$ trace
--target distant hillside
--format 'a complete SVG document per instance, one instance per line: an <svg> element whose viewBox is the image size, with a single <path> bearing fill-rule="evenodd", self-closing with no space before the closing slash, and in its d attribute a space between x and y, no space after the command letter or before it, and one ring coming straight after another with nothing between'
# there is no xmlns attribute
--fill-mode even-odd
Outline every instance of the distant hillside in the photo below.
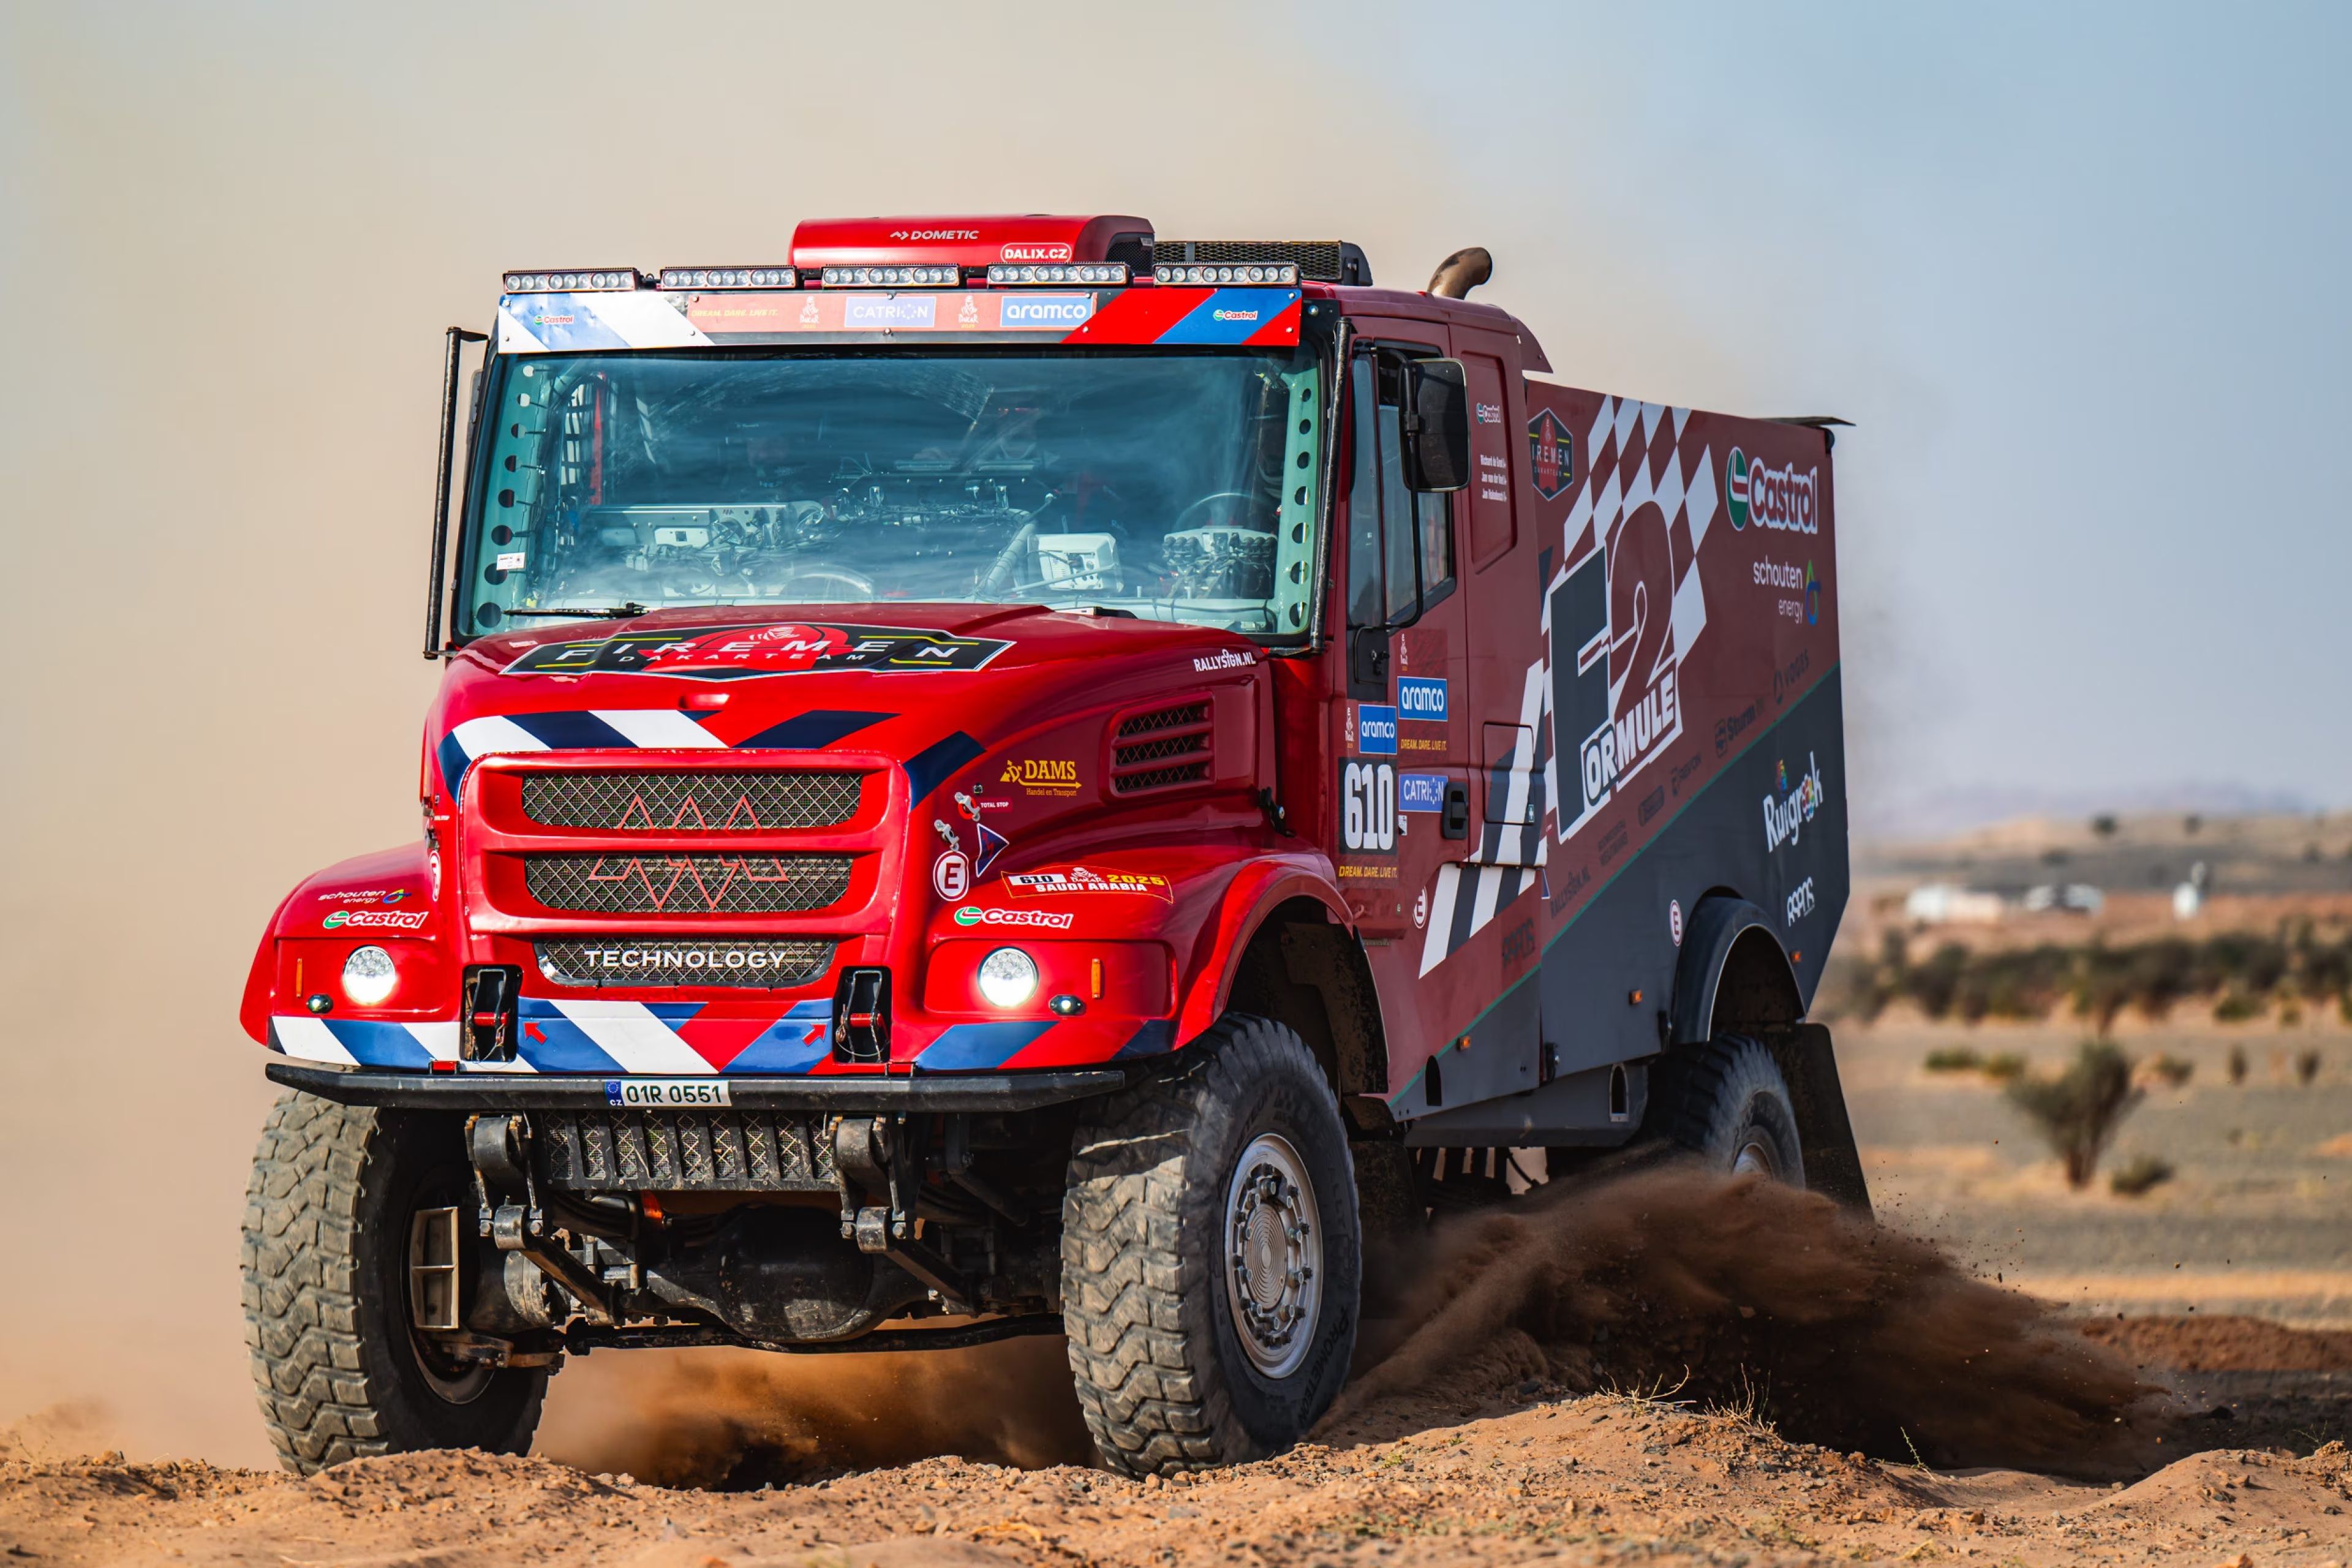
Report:
<svg viewBox="0 0 2352 1568"><path fill-rule="evenodd" d="M2192 811L2096 816L2027 816L1923 841L1863 841L1853 847L1857 888L1882 894L1927 882L1951 882L2013 897L2036 884L2081 881L2113 894L2163 892L2186 878L2200 861L2206 866L2210 894L2256 897L2352 893L2352 812L2215 816Z"/></svg>

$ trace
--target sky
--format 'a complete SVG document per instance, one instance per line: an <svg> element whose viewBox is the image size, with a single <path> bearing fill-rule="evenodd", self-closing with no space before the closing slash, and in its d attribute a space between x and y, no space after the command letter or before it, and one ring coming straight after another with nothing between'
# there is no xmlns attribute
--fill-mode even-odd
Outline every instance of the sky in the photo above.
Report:
<svg viewBox="0 0 2352 1568"><path fill-rule="evenodd" d="M1417 288L1449 250L1480 243L1497 258L1487 297L1530 323L1563 382L1739 414L1843 416L1835 468L1856 819L1890 826L2005 804L2167 805L2197 789L2352 805L2338 599L2352 565L2341 465L2352 345L2352 136L2340 79L2352 18L2347 6L1536 5L840 8L595 4L337 7L224 3L0 8L0 282L11 336L0 384L0 527L17 678L0 684L0 802L24 827L0 843L0 986L9 997L0 1184L55 1197L0 1217L0 1252L77 1256L89 1288L69 1315L36 1291L0 1298L0 1421L28 1401L131 1389L147 1444L258 1458L236 1326L234 1241L245 1157L268 1092L233 1020L237 991L268 910L311 868L414 836L420 721L436 671L418 654L443 327L488 321L501 268L779 259L801 216L1032 210L1140 213L1171 235L1355 238L1382 281ZM136 1159L91 1157L75 1113L140 1130ZM108 1215L142 1213L135 1257ZM156 1280L186 1304L159 1318Z"/></svg>

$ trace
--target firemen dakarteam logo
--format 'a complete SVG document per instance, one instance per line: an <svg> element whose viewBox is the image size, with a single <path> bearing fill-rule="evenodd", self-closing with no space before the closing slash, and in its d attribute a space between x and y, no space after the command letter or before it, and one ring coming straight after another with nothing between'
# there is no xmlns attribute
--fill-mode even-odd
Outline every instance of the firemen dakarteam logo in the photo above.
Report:
<svg viewBox="0 0 2352 1568"><path fill-rule="evenodd" d="M1575 481L1573 436L1550 409L1544 409L1529 421L1528 437L1533 472L1533 485L1538 496L1547 500L1554 500L1566 492Z"/></svg>
<svg viewBox="0 0 2352 1568"><path fill-rule="evenodd" d="M622 673L717 680L844 670L886 673L969 671L982 668L1012 645L1004 640L959 637L930 630L834 623L778 623L656 630L632 630L601 637L550 642L529 649L505 668L509 674Z"/></svg>

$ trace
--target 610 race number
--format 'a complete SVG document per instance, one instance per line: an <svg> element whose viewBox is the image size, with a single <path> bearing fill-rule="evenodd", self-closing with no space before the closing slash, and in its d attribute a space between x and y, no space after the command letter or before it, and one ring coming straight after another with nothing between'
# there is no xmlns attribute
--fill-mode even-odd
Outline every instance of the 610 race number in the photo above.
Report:
<svg viewBox="0 0 2352 1568"><path fill-rule="evenodd" d="M1394 854L1398 826L1398 795L1395 770L1391 763L1349 761L1342 766L1340 785L1342 848L1352 853Z"/></svg>

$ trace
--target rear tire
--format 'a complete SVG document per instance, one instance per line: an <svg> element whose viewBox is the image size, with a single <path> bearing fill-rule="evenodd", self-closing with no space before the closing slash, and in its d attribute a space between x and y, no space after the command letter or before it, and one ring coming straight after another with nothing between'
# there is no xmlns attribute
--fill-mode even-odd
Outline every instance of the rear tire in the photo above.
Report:
<svg viewBox="0 0 2352 1568"><path fill-rule="evenodd" d="M1076 1134L1065 1199L1061 1269L1069 1358L1081 1409L1106 1467L1132 1478L1201 1469L1257 1458L1297 1442L1329 1406L1348 1373L1358 1326L1361 1246L1352 1164L1339 1109L1320 1068L1296 1032L1263 1018L1231 1014L1179 1053L1170 1069L1095 1104Z"/></svg>
<svg viewBox="0 0 2352 1568"><path fill-rule="evenodd" d="M526 1451L540 1415L547 1372L460 1363L441 1354L410 1327L406 1270L410 1217L420 1208L472 1203L459 1124L452 1118L341 1105L290 1090L271 1110L255 1155L243 1227L243 1299L258 1402L269 1436L288 1468L308 1474L358 1457L437 1447L471 1447L511 1455Z"/></svg>
<svg viewBox="0 0 2352 1568"><path fill-rule="evenodd" d="M1757 1173L1800 1189L1806 1185L1802 1149L1792 1098L1770 1047L1753 1037L1722 1036L1696 1050L1676 1065L1674 1101L1665 1130L1668 1138L1697 1155L1709 1167L1727 1174Z"/></svg>

